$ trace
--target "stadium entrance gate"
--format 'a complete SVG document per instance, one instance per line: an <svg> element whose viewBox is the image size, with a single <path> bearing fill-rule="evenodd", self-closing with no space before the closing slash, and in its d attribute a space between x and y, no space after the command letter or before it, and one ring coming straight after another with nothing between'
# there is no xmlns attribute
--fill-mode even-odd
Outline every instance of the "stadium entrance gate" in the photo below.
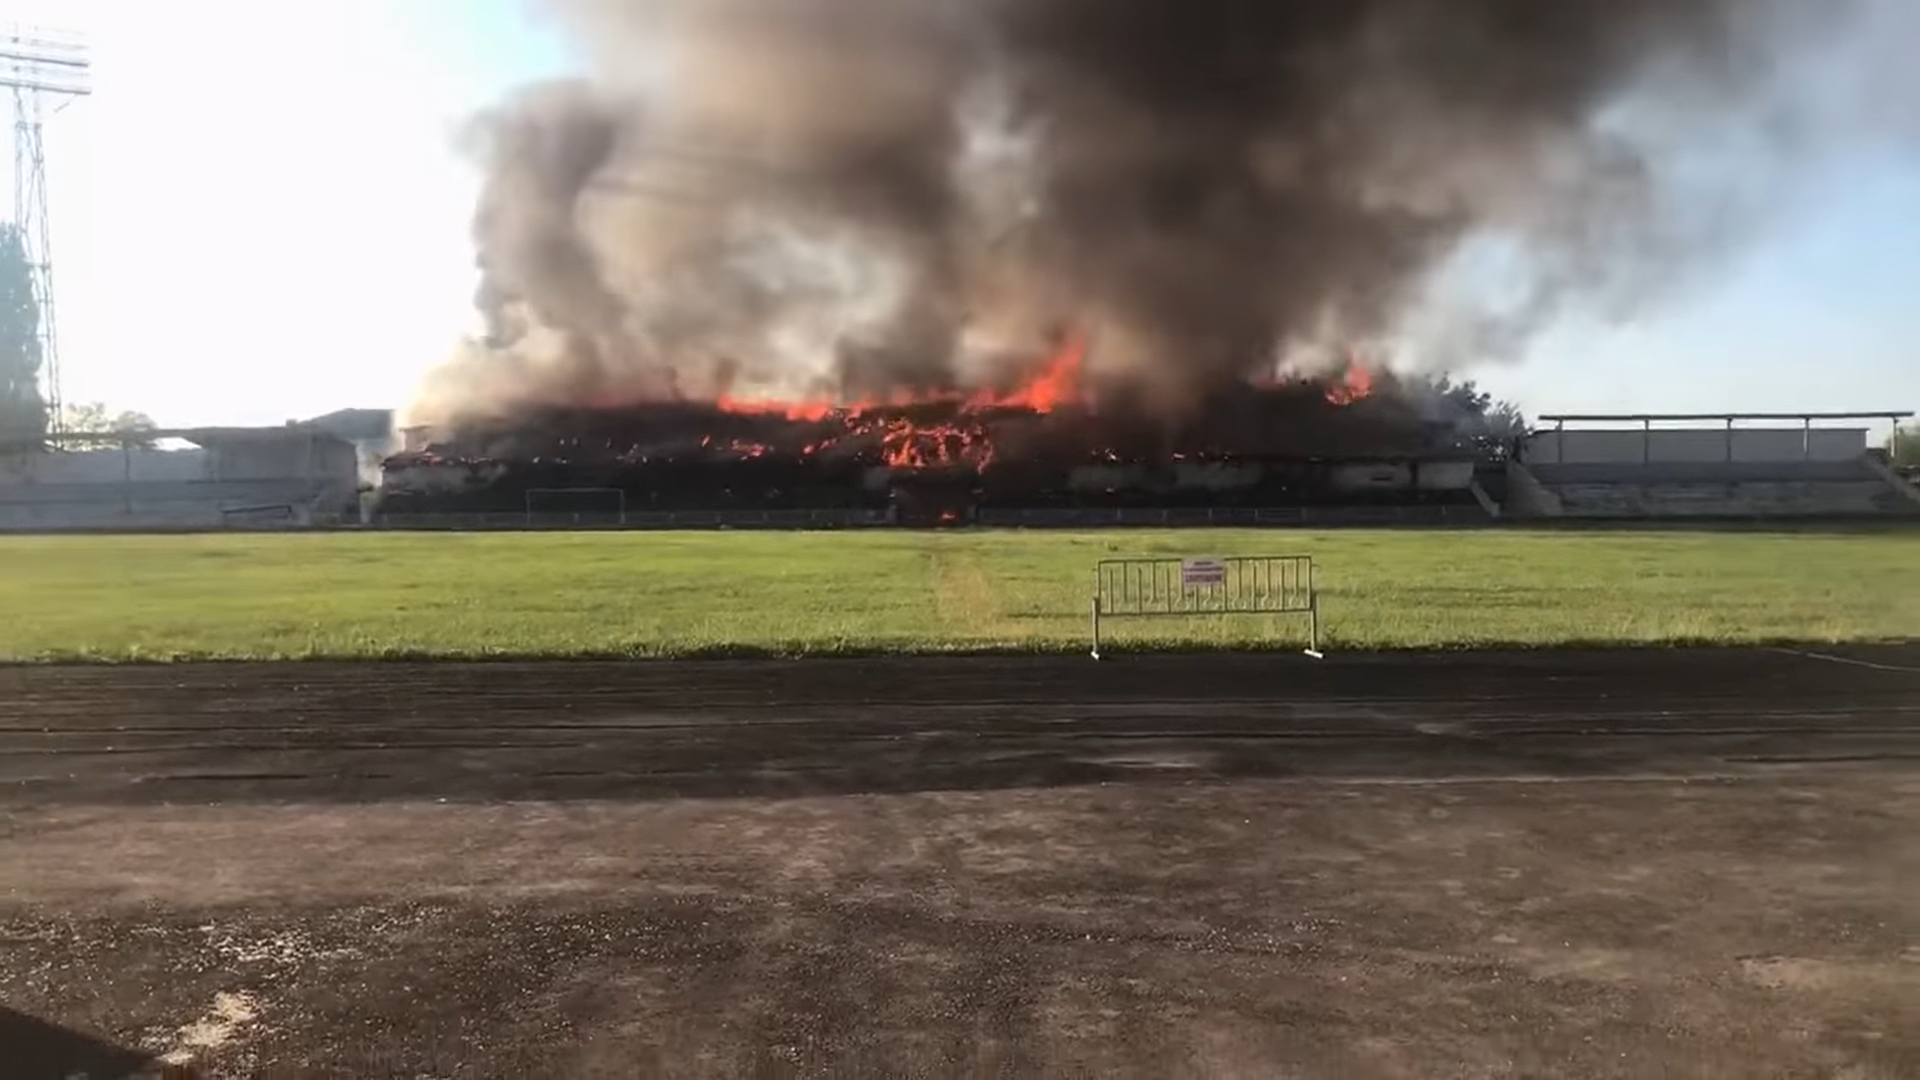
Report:
<svg viewBox="0 0 1920 1080"><path fill-rule="evenodd" d="M1309 644L1305 654L1321 659L1318 600L1314 564L1311 556L1242 556L1221 558L1156 558L1105 560L1098 563L1092 607L1092 657L1100 659L1102 620L1126 617L1302 614L1308 617Z"/></svg>

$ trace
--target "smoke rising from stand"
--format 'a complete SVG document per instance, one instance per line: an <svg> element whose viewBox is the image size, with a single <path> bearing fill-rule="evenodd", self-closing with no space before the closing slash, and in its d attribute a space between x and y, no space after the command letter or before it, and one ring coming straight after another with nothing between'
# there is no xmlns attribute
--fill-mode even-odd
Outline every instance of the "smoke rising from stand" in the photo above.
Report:
<svg viewBox="0 0 1920 1080"><path fill-rule="evenodd" d="M1767 0L547 0L589 58L590 77L527 89L476 123L473 147L487 174L475 228L488 333L429 376L412 411L416 421L498 417L551 406L614 406L650 400L854 400L1015 385L1032 376L1068 331L1086 338L1085 380L1103 398L1172 410L1255 374L1327 370L1357 342L1411 365L1450 366L1519 354L1537 329L1572 305L1629 306L1678 270L1723 251L1769 206L1751 171L1723 178L1701 163L1759 130L1770 162L1793 141L1800 67L1791 60L1876 0L1814 5Z"/></svg>

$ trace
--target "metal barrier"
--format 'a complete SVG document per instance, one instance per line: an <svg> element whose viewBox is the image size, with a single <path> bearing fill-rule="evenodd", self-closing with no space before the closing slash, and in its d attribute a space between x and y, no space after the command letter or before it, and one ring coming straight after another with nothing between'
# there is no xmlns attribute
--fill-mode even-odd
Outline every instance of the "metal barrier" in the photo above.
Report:
<svg viewBox="0 0 1920 1080"><path fill-rule="evenodd" d="M1319 610L1314 564L1311 556L1242 556L1219 558L1156 558L1105 560L1098 563L1092 607L1093 658L1100 659L1102 620L1123 617L1159 617L1209 615L1307 615L1309 620L1309 656L1320 659Z"/></svg>

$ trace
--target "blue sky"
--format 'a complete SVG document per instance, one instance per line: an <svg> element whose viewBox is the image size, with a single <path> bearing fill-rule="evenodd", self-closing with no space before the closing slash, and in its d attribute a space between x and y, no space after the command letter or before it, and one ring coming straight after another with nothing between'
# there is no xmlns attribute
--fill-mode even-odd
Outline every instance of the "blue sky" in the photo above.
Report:
<svg viewBox="0 0 1920 1080"><path fill-rule="evenodd" d="M521 80L566 69L566 45L529 15L525 0L352 0L283 5L244 0L0 0L0 16L85 30L95 43L97 93L50 120L47 135L67 398L144 411L166 424L271 423L350 405L396 405L471 323L472 253L465 233L476 179L451 146L459 121ZM1920 307L1909 301L1920 278L1920 168L1894 157L1831 161L1818 184L1739 262L1623 326L1565 324L1539 341L1527 362L1467 372L1532 412L1920 408Z"/></svg>

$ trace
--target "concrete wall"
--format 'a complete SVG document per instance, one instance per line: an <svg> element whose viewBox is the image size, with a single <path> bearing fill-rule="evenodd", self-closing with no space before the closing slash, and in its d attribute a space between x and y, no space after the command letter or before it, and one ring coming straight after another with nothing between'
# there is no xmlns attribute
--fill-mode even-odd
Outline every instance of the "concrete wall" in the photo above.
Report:
<svg viewBox="0 0 1920 1080"><path fill-rule="evenodd" d="M1731 434L1732 462L1741 463L1791 462L1812 459L1808 444L1809 430L1770 429L1735 429ZM1722 431L1718 447L1723 451L1719 460L1725 460L1726 433ZM1863 453L1865 449L1864 430L1855 453ZM1821 435L1829 434L1829 430L1823 429Z"/></svg>
<svg viewBox="0 0 1920 1080"><path fill-rule="evenodd" d="M1184 462L1175 466L1174 485L1179 488L1224 491L1255 486L1263 477L1266 471L1257 464L1198 463Z"/></svg>
<svg viewBox="0 0 1920 1080"><path fill-rule="evenodd" d="M1336 490L1350 492L1386 492L1407 490L1413 487L1413 466L1409 463L1354 463L1334 466L1329 475L1329 481Z"/></svg>
<svg viewBox="0 0 1920 1080"><path fill-rule="evenodd" d="M1851 459L1862 455L1867 451L1868 435L1867 429L1813 429L1809 434L1812 460L1833 461Z"/></svg>
<svg viewBox="0 0 1920 1080"><path fill-rule="evenodd" d="M285 527L353 520L358 466L354 447L344 440L272 431L213 442L206 448L175 450L114 449L76 452L33 452L0 459L0 531L173 528Z"/></svg>
<svg viewBox="0 0 1920 1080"><path fill-rule="evenodd" d="M1467 491L1472 482L1474 465L1471 461L1399 462L1342 462L1328 467L1325 478L1333 489L1345 492ZM1179 489L1226 491L1254 486L1269 475L1269 469L1259 464L1183 463L1176 466L1171 485ZM1072 469L1067 484L1074 491L1101 491L1166 487L1156 469L1130 465L1088 465Z"/></svg>
<svg viewBox="0 0 1920 1080"><path fill-rule="evenodd" d="M1565 464L1555 465L1528 463L1527 467L1541 482L1550 486L1578 483L1628 483L1633 484L1712 483L1726 484L1754 481L1848 481L1871 480L1877 477L1864 457L1839 462L1713 463L1664 463L1615 465L1593 464Z"/></svg>
<svg viewBox="0 0 1920 1080"><path fill-rule="evenodd" d="M154 482L125 485L39 485L31 489L0 487L0 531L57 531L98 529L211 529L245 527L283 527L330 523L314 485L297 481L203 482Z"/></svg>
<svg viewBox="0 0 1920 1080"><path fill-rule="evenodd" d="M1904 513L1887 484L1870 481L1850 482L1817 482L1787 481L1728 484L1569 484L1556 489L1566 516L1610 518L1778 518L1836 516L1869 516Z"/></svg>
<svg viewBox="0 0 1920 1080"><path fill-rule="evenodd" d="M1068 477L1068 488L1077 492L1115 491L1140 487L1150 482L1149 470L1125 465L1093 465L1077 467L1071 470Z"/></svg>
<svg viewBox="0 0 1920 1080"><path fill-rule="evenodd" d="M1538 433L1527 440L1525 459L1529 464L1607 464L1748 462L1843 461L1866 453L1868 431L1864 428L1791 428L1764 428L1647 430L1636 428L1552 431Z"/></svg>
<svg viewBox="0 0 1920 1080"><path fill-rule="evenodd" d="M1476 464L1470 461L1423 462L1417 469L1415 479L1417 488L1426 491L1457 491L1472 488Z"/></svg>
<svg viewBox="0 0 1920 1080"><path fill-rule="evenodd" d="M244 438L220 442L213 446L212 480L235 481L272 479L357 477L359 464L355 449L351 443L330 437L292 434L284 437Z"/></svg>
<svg viewBox="0 0 1920 1080"><path fill-rule="evenodd" d="M1428 462L1395 462L1342 464L1333 467L1327 478L1334 489L1347 492L1436 491L1467 491L1471 485L1475 467L1472 461L1432 461Z"/></svg>
<svg viewBox="0 0 1920 1080"><path fill-rule="evenodd" d="M212 455L204 449L156 450L133 447L71 452L12 454L0 460L0 485L57 484L120 484L130 482L184 482L210 479Z"/></svg>

